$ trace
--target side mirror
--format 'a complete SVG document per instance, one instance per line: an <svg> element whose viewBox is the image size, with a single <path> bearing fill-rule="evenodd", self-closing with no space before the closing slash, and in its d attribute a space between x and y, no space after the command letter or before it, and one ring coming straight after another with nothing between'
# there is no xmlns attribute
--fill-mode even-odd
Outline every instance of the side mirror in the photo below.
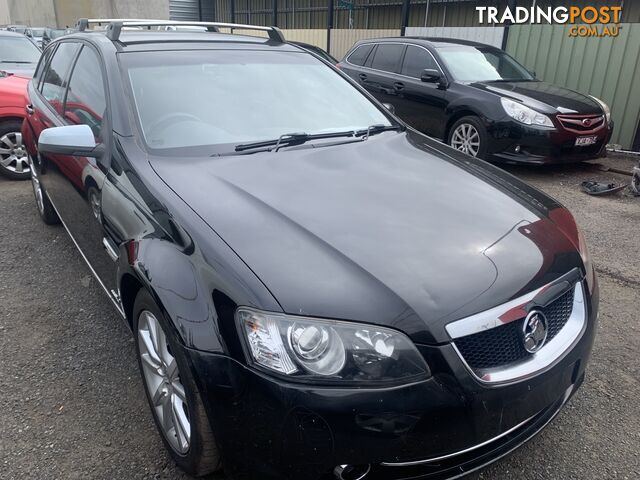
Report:
<svg viewBox="0 0 640 480"><path fill-rule="evenodd" d="M442 79L442 75L440 71L436 69L424 69L421 74L421 81L429 83L439 83Z"/></svg>
<svg viewBox="0 0 640 480"><path fill-rule="evenodd" d="M389 103L383 103L383 106L389 111L393 114L395 114L395 109L394 105L393 105Z"/></svg>
<svg viewBox="0 0 640 480"><path fill-rule="evenodd" d="M104 146L101 144L96 144L93 132L89 126L83 124L49 128L42 131L39 137L38 144L38 148L41 153L56 154L72 156L99 157L104 153Z"/></svg>

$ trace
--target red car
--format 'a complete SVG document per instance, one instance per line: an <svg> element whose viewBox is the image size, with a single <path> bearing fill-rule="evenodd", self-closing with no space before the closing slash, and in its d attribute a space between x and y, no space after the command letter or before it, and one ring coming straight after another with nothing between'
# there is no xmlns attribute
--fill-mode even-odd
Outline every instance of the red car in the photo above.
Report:
<svg viewBox="0 0 640 480"><path fill-rule="evenodd" d="M0 73L0 173L11 179L27 179L31 176L26 152L22 142L21 126L26 114L25 108L27 103L27 86L29 79L21 76Z"/></svg>
<svg viewBox="0 0 640 480"><path fill-rule="evenodd" d="M32 75L41 54L40 50L26 36L12 32L0 32L0 174L13 179L27 179L31 176L26 154L22 144L21 126L26 114L25 109L27 102L27 84Z"/></svg>

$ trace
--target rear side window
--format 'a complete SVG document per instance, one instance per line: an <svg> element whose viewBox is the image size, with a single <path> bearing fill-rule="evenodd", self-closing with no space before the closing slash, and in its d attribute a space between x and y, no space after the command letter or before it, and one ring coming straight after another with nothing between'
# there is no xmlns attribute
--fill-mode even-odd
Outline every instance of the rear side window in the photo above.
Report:
<svg viewBox="0 0 640 480"><path fill-rule="evenodd" d="M85 124L91 127L95 137L99 140L104 115L106 108L106 98L99 59L96 53L89 47L83 46L70 78L64 113L65 120L73 124Z"/></svg>
<svg viewBox="0 0 640 480"><path fill-rule="evenodd" d="M423 48L409 45L405 54L401 73L404 75L417 78L421 78L421 72L426 69L439 69L432 55L428 51Z"/></svg>
<svg viewBox="0 0 640 480"><path fill-rule="evenodd" d="M66 77L79 46L77 43L64 42L60 44L54 53L48 68L45 73L43 81L42 94L51 106L61 115L63 114L63 105L66 86L65 81Z"/></svg>
<svg viewBox="0 0 640 480"><path fill-rule="evenodd" d="M51 56L52 52L55 48L50 48L52 49L45 50L44 54L41 57L36 70L33 77L35 85L37 85L37 89L41 91L41 83L43 72L47 65Z"/></svg>
<svg viewBox="0 0 640 480"><path fill-rule="evenodd" d="M401 55L405 45L397 44L379 44L374 54L374 57L372 61L371 68L389 72L395 72Z"/></svg>
<svg viewBox="0 0 640 480"><path fill-rule="evenodd" d="M373 48L373 44L365 44L367 45L362 45L358 47L350 54L348 58L348 62L354 65L360 66L364 65L370 53Z"/></svg>

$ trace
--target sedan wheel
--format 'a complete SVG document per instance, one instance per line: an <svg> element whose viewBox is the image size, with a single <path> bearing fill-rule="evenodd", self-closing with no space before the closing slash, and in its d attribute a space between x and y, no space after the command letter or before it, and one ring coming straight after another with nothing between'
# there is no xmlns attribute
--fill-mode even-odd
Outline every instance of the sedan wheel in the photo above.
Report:
<svg viewBox="0 0 640 480"><path fill-rule="evenodd" d="M6 173L15 178L28 178L30 170L26 150L22 142L22 134L18 131L14 131L3 134L0 138L0 166Z"/></svg>
<svg viewBox="0 0 640 480"><path fill-rule="evenodd" d="M474 126L468 123L462 123L454 130L450 141L452 147L465 153L477 157L480 150L480 134Z"/></svg>
<svg viewBox="0 0 640 480"><path fill-rule="evenodd" d="M184 454L189 450L191 441L191 427L189 417L185 390L180 378L180 373L176 360L172 354L165 333L156 317L149 310L145 310L140 313L138 324L139 352L144 377L154 411L160 428L167 441L176 452Z"/></svg>

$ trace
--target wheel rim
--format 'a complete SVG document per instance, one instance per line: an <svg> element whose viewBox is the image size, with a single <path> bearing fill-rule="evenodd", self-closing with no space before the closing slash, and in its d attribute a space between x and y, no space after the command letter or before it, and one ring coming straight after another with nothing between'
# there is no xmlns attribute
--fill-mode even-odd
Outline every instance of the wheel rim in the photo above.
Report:
<svg viewBox="0 0 640 480"><path fill-rule="evenodd" d="M464 123L458 126L454 131L451 138L451 146L463 152L476 157L478 154L480 147L480 136L476 128L472 124Z"/></svg>
<svg viewBox="0 0 640 480"><path fill-rule="evenodd" d="M100 200L97 191L93 188L89 188L89 196L90 204L93 215L96 220L101 221L101 211Z"/></svg>
<svg viewBox="0 0 640 480"><path fill-rule="evenodd" d="M10 171L19 174L27 174L30 169L26 150L22 142L22 134L19 132L10 132L0 137L0 165Z"/></svg>
<svg viewBox="0 0 640 480"><path fill-rule="evenodd" d="M31 180L37 207L39 212L44 215L44 203L43 194L39 179L36 172L34 168L31 168L32 163L29 157L29 169L31 172Z"/></svg>
<svg viewBox="0 0 640 480"><path fill-rule="evenodd" d="M185 391L180 379L180 374L177 363L170 350L165 333L156 317L150 311L143 311L140 315L138 328L139 348L143 374L157 420L163 434L173 449L182 454L188 451L190 444L191 431Z"/></svg>

